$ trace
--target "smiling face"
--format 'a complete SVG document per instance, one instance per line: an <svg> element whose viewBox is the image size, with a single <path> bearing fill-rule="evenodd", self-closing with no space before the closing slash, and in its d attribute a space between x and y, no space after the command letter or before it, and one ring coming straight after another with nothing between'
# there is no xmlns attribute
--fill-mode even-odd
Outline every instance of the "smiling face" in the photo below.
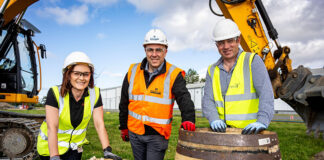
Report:
<svg viewBox="0 0 324 160"><path fill-rule="evenodd" d="M72 89L81 90L79 91L86 89L84 88L88 87L91 75L91 71L89 66L86 64L76 64L71 72L70 77L70 82L72 86Z"/></svg>
<svg viewBox="0 0 324 160"><path fill-rule="evenodd" d="M149 44L145 45L145 50L147 59L149 66L149 71L152 72L160 66L164 61L165 55L166 57L167 50L166 46L159 44Z"/></svg>
<svg viewBox="0 0 324 160"><path fill-rule="evenodd" d="M235 60L239 51L240 39L240 37L235 37L237 38L233 38L220 41L217 41L216 44L217 47L219 52L224 60Z"/></svg>

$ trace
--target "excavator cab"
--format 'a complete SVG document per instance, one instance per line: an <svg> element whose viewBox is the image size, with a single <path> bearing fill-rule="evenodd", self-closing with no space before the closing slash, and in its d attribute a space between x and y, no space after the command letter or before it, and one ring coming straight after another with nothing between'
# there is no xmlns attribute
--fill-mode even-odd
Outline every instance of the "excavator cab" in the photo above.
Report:
<svg viewBox="0 0 324 160"><path fill-rule="evenodd" d="M35 33L41 33L38 29L26 20L22 19L24 11L18 15L16 19L12 19L10 22L6 21L6 16L1 16L0 41L0 102L31 103L38 103L38 98L37 94L39 93L38 84L40 88L41 86L38 82L38 72L40 72L40 63L37 67L36 55L36 51L38 56L38 62L40 62L40 58L38 51L39 49L41 52L41 57L44 58L46 57L46 50L44 45L37 46L32 39ZM14 3L11 4L7 9L14 5Z"/></svg>
<svg viewBox="0 0 324 160"><path fill-rule="evenodd" d="M35 103L39 101L37 95L39 91L37 90L38 86L37 82L38 72L35 53L38 47L34 47L32 37L35 31L28 29L24 29L23 27L12 22L7 29L2 30L2 34L0 36L0 98L0 102L28 102ZM42 54L41 58L46 56L46 51L44 45L40 45L43 47L40 47Z"/></svg>

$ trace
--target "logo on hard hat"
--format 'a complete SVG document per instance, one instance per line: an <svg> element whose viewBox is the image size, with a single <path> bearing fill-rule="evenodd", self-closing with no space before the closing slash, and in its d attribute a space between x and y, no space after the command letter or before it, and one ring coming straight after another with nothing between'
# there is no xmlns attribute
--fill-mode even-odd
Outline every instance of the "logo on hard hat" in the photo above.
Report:
<svg viewBox="0 0 324 160"><path fill-rule="evenodd" d="M155 41L159 40L158 36L157 38L156 35L154 35L154 36L149 39Z"/></svg>

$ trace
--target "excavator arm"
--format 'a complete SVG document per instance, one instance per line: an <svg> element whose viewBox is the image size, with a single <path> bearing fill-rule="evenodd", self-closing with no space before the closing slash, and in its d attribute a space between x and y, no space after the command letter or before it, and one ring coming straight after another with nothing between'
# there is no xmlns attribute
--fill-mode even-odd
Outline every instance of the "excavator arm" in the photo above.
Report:
<svg viewBox="0 0 324 160"><path fill-rule="evenodd" d="M292 70L292 60L289 58L290 50L289 46L282 46L279 41L278 34L271 21L261 0L215 0L217 4L222 12L221 14L215 12L212 7L212 0L210 0L209 3L211 10L215 15L231 19L237 24L241 32L241 46L245 51L257 53L263 60L268 71L273 88L275 98L280 98L291 106L302 118L306 124L307 128L307 133L315 132L315 136L319 136L320 132L324 132L324 77L319 75L313 75L309 69L300 66L296 69ZM272 54L271 50L273 46L269 43L268 36L274 41L276 49ZM263 24L265 25L268 32L266 33L264 29Z"/></svg>

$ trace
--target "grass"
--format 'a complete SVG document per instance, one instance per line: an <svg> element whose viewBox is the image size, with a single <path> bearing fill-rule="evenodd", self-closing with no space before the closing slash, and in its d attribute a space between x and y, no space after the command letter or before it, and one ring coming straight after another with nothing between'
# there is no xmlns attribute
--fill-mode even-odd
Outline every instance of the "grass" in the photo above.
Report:
<svg viewBox="0 0 324 160"><path fill-rule="evenodd" d="M281 155L283 160L308 160L312 158L317 152L323 151L324 145L324 141L321 139L317 139L311 136L306 135L306 126L302 123L273 122L269 126L268 130L276 132L278 135L280 146ZM109 136L110 143L113 149L113 153L114 153L120 156L124 159L133 159L131 147L129 142L122 141L118 127L119 126L118 113L109 113L105 112L104 117L105 123ZM87 138L90 142L90 144L84 146L83 159L88 159L94 156L99 157L103 157L102 149L96 132L94 128L93 122L91 119L89 126L87 134ZM181 116L174 116L173 126L172 130L172 134L169 141L169 146L166 152L165 159L170 160L174 159L176 148L178 136L178 132L181 121ZM204 118L196 118L196 127L209 127L208 121ZM16 112L32 113L41 114L45 111L26 110L28 111L18 111Z"/></svg>

